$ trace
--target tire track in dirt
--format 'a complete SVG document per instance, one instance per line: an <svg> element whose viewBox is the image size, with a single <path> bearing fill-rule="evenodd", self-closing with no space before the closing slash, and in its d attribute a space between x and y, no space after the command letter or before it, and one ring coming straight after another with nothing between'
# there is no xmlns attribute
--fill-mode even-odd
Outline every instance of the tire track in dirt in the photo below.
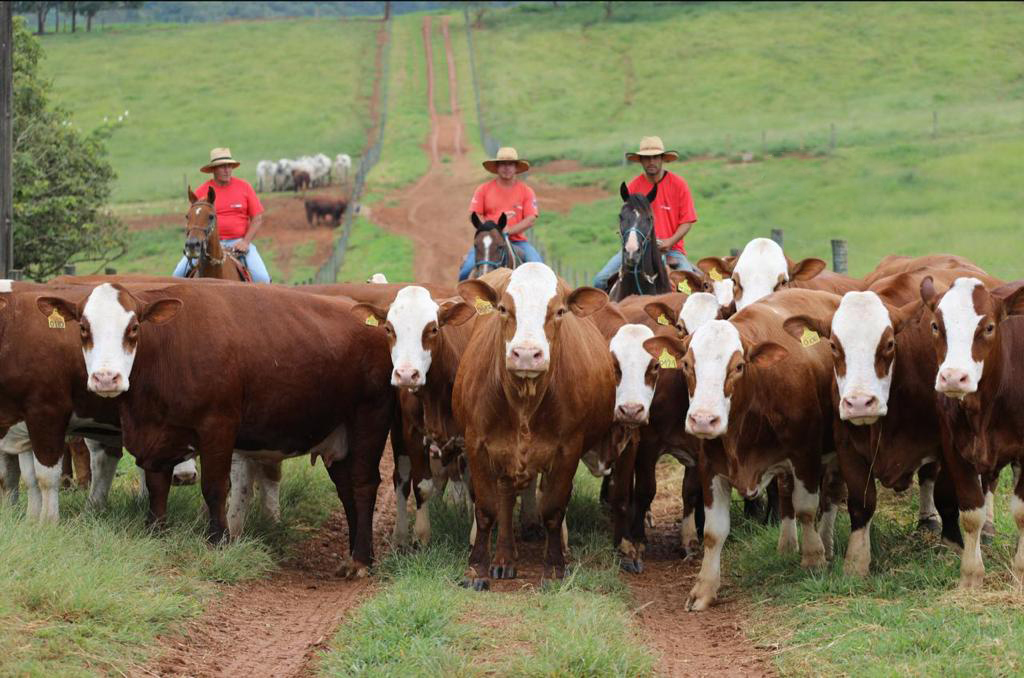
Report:
<svg viewBox="0 0 1024 678"><path fill-rule="evenodd" d="M348 556L348 528L340 505L317 534L300 545L298 553L268 578L231 587L198 617L185 625L180 633L160 639L161 651L150 664L131 673L137 676L212 676L258 678L302 676L312 673L312 662L317 651L330 641L335 631L377 589L373 579L345 580L334 575L342 562L342 553ZM381 482L374 519L374 549L377 560L389 549L388 541L395 521L395 497L392 482L393 460L390 442L384 452L381 467Z"/></svg>
<svg viewBox="0 0 1024 678"><path fill-rule="evenodd" d="M755 677L775 675L767 653L753 646L743 631L745 616L741 603L730 597L727 584L723 588L718 603L702 613L688 613L685 608L686 599L700 569L700 559L682 561L679 552L679 520L682 514L681 486L682 482L682 467L674 463L657 465L658 492L651 508L656 527L647 529L648 542L645 558L645 571L642 575L621 574L629 586L635 603L635 618L644 641L662 655L656 666L657 675L668 677L720 675Z"/></svg>

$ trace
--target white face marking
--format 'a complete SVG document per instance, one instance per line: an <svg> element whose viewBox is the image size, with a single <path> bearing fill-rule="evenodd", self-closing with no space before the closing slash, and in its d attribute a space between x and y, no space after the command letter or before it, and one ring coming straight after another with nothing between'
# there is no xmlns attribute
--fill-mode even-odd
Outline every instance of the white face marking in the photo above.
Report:
<svg viewBox="0 0 1024 678"><path fill-rule="evenodd" d="M12 290L12 285L13 281L8 279L0 279L0 293L10 293Z"/></svg>
<svg viewBox="0 0 1024 678"><path fill-rule="evenodd" d="M484 245L483 261L491 261L490 249L493 243L493 238L489 235L485 235L481 243Z"/></svg>
<svg viewBox="0 0 1024 678"><path fill-rule="evenodd" d="M639 251L639 239L636 231L629 231L624 248L626 253L632 255Z"/></svg>
<svg viewBox="0 0 1024 678"><path fill-rule="evenodd" d="M974 287L983 285L977 278L958 278L944 295L938 306L938 310L942 311L942 322L945 328L947 349L945 358L940 366L936 381L936 390L962 393L966 394L976 391L983 372L983 361L975 361L972 355L972 345L979 322L983 317L976 312L973 299ZM951 379L956 384L948 384L944 390L941 386L941 379L945 371L946 376L966 375L967 379L963 382Z"/></svg>
<svg viewBox="0 0 1024 678"><path fill-rule="evenodd" d="M536 373L546 370L550 360L550 347L544 329L548 303L557 292L557 278L551 269L542 263L529 262L513 270L507 289L514 302L516 329L513 338L506 343L506 360L510 370Z"/></svg>
<svg viewBox="0 0 1024 678"><path fill-rule="evenodd" d="M787 262L782 249L778 244L768 238L756 238L747 244L733 268L733 276L739 279L742 290L742 297L736 300L737 311L771 294L778 283L780 274L785 281L789 279Z"/></svg>
<svg viewBox="0 0 1024 678"><path fill-rule="evenodd" d="M848 292L843 298L833 318L831 329L832 335L844 352L846 365L845 376L835 373L840 400L839 409L840 418L858 423L873 423L873 421L859 421L887 415L887 404L892 378L892 364L884 377L878 377L875 368L875 359L880 340L886 328L892 327L890 316L880 298L873 292Z"/></svg>
<svg viewBox="0 0 1024 678"><path fill-rule="evenodd" d="M719 306L726 307L733 303L734 299L734 282L730 277L721 281L712 281L712 285L713 293L718 302Z"/></svg>
<svg viewBox="0 0 1024 678"><path fill-rule="evenodd" d="M639 405L643 409L636 415L646 423L655 389L647 385L645 378L652 356L643 348L643 342L654 336L653 330L643 325L637 324L626 324L619 329L610 342L610 350L617 360L621 371L621 376L616 386L615 399L615 417L620 418L620 407L624 408L622 414L630 412Z"/></svg>
<svg viewBox="0 0 1024 678"><path fill-rule="evenodd" d="M703 437L715 437L727 431L731 399L724 394L726 372L733 354L743 351L738 331L729 321L711 320L697 330L690 341L690 349L693 353L696 382L694 394L690 402L686 424L686 432ZM707 422L717 417L717 421L701 427L700 422Z"/></svg>
<svg viewBox="0 0 1024 678"><path fill-rule="evenodd" d="M197 207L195 211L196 216L200 215L201 211L201 207Z"/></svg>
<svg viewBox="0 0 1024 678"><path fill-rule="evenodd" d="M92 348L88 350L83 347L89 390L111 397L128 390L130 377L136 350L126 350L123 341L126 329L135 314L126 310L118 299L119 291L107 282L93 289L84 307L82 315L88 322L92 337ZM113 378L118 380L114 386Z"/></svg>
<svg viewBox="0 0 1024 678"><path fill-rule="evenodd" d="M413 388L423 386L432 361L432 354L424 348L422 339L424 330L428 324L437 322L438 305L425 288L417 286L407 286L399 291L387 314L387 319L391 324L395 333L395 343L391 350L391 355L393 364L392 385Z"/></svg>
<svg viewBox="0 0 1024 678"><path fill-rule="evenodd" d="M719 301L712 294L700 292L690 295L684 303L679 314L680 322L688 334L692 334L709 321L715 319L719 310Z"/></svg>

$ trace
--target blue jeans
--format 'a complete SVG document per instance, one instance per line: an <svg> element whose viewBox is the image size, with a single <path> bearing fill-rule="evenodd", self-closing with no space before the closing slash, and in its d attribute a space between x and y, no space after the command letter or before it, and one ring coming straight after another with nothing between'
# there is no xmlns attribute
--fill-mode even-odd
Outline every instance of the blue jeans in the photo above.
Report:
<svg viewBox="0 0 1024 678"><path fill-rule="evenodd" d="M524 262L543 262L543 259L529 241L512 241L513 245L521 250ZM474 249L471 245L459 271L459 281L467 280L472 271L476 262Z"/></svg>
<svg viewBox="0 0 1024 678"><path fill-rule="evenodd" d="M254 282L265 283L271 282L270 276L262 259L255 245L251 243L245 257L245 263L251 275ZM188 267L188 258L183 256L172 274L173 277L184 277ZM239 242L241 238L221 240L222 247L229 248Z"/></svg>
<svg viewBox="0 0 1024 678"><path fill-rule="evenodd" d="M622 262L621 250L619 250L595 276L592 286L602 289L607 289L608 279L621 268ZM687 258L683 253L678 250L671 250L664 255L665 263L670 269L696 272L698 270Z"/></svg>

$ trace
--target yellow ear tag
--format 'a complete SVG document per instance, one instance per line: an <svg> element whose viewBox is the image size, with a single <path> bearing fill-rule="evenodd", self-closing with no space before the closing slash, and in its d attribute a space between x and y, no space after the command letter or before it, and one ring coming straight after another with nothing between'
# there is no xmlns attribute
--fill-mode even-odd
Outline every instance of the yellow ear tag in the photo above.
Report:
<svg viewBox="0 0 1024 678"><path fill-rule="evenodd" d="M820 337L815 331L805 327L800 339L802 346L806 347L810 347L820 342Z"/></svg>
<svg viewBox="0 0 1024 678"><path fill-rule="evenodd" d="M66 329L66 324L64 319L55 308L47 318L48 322L48 327L52 329Z"/></svg>
<svg viewBox="0 0 1024 678"><path fill-rule="evenodd" d="M686 280L683 280L678 283L677 287L677 291L688 295L692 294L692 291Z"/></svg>
<svg viewBox="0 0 1024 678"><path fill-rule="evenodd" d="M478 314L483 315L493 312L494 308L492 304L488 301L482 298L477 298L474 303L474 306Z"/></svg>
<svg viewBox="0 0 1024 678"><path fill-rule="evenodd" d="M723 279L722 273L718 272L717 268L713 268L708 274L711 279L716 282L721 282Z"/></svg>
<svg viewBox="0 0 1024 678"><path fill-rule="evenodd" d="M670 324L665 314L663 313L658 316L657 321L658 324L667 326Z"/></svg>
<svg viewBox="0 0 1024 678"><path fill-rule="evenodd" d="M664 347L663 350L659 356L658 361L661 368L668 369L673 369L677 368L677 363L675 357L668 352Z"/></svg>
<svg viewBox="0 0 1024 678"><path fill-rule="evenodd" d="M366 325L375 327L379 326L379 322L375 316L371 314L366 317L365 322Z"/></svg>

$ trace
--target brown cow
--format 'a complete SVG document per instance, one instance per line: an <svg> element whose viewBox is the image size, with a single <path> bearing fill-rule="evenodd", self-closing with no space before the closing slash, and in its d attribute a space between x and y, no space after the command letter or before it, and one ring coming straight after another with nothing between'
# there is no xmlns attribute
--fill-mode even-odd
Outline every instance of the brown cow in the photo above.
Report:
<svg viewBox="0 0 1024 678"><path fill-rule="evenodd" d="M339 223L342 216L347 206L347 201L341 199L319 198L309 198L304 201L304 205L307 218L307 222L310 226L314 226L314 220L317 225L327 221L329 216L336 227Z"/></svg>
<svg viewBox="0 0 1024 678"><path fill-rule="evenodd" d="M839 296L808 290L783 290L744 309L727 321L709 320L684 342L663 335L646 340L645 347L655 358L666 352L676 359L687 379L689 398L685 431L703 439L698 467L702 482L705 508L704 555L701 571L686 603L689 610L705 610L716 597L720 582L720 552L729 531L729 485L751 498L777 473L794 477L791 501L797 519L803 526L802 565L808 567L825 565L825 546L813 523L819 504L818 493L825 470L824 454L832 452L830 402L832 361L826 342L798 342L783 329L783 319L800 312L812 318L830 318L840 302ZM795 546L795 530L784 500L779 547L781 552Z"/></svg>
<svg viewBox="0 0 1024 678"><path fill-rule="evenodd" d="M265 286L210 286L182 285L135 295L121 286L105 284L95 288L83 303L60 297L40 297L38 307L48 318L54 311L79 323L89 390L106 397L120 396L120 413L125 442L147 473L151 522L164 519L172 463L183 447L194 446L202 462L202 489L209 511L209 538L218 542L225 534L225 505L233 450L312 452L323 457L344 507L349 524L351 559L343 564L340 574L365 576L372 561L372 519L379 478L378 465L392 420L395 395L387 380L391 369L385 338L356 319L345 301Z"/></svg>
<svg viewBox="0 0 1024 678"><path fill-rule="evenodd" d="M978 587L983 583L984 569L980 546L982 529L986 516L984 492L978 474L993 474L1010 462L1018 467L1024 459L1024 373L1019 366L1024 344L1024 287L1013 286L1014 291L1003 299L990 293L981 279L972 276L959 278L944 292L937 292L931 277L921 281L921 296L927 309L924 320L929 323L938 367L933 386L939 394L939 417L943 448L943 461L955 485L964 537L960 584L964 588ZM1019 584L1024 578L1024 477L1017 471L1011 510L1021 535L1010 569Z"/></svg>
<svg viewBox="0 0 1024 678"><path fill-rule="evenodd" d="M611 425L614 391L611 357L600 331L586 318L608 302L605 293L585 286L572 291L545 264L525 263L513 272L506 289L500 292L481 280L464 281L458 291L469 303L487 302L498 311L480 318L458 370L453 395L454 414L465 430L466 447L475 499L478 533L470 558L467 584L478 590L489 587L489 577L514 578L516 573L512 515L515 494L542 472L546 484L540 501L540 513L547 536L545 576L563 578L566 564L560 535L574 475L582 454L606 436ZM498 546L493 562L490 556L490 533L496 520L498 524Z"/></svg>

